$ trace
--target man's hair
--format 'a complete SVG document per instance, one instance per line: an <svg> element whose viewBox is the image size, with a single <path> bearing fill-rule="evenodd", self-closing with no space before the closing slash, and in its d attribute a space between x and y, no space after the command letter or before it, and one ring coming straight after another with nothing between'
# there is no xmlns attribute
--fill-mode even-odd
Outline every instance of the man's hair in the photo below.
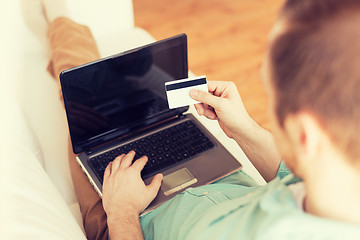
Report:
<svg viewBox="0 0 360 240"><path fill-rule="evenodd" d="M288 0L280 14L279 21L284 23L284 30L271 44L269 55L270 59L270 68L272 83L275 93L275 109L281 126L283 126L285 117L289 114L304 111L311 113L319 122L334 143L348 158L355 160L360 158L360 0Z"/></svg>

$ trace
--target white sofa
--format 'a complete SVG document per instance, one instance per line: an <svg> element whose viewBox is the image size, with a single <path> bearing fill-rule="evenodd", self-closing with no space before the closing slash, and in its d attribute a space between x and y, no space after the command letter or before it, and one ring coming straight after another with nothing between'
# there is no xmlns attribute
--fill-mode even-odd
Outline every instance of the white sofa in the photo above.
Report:
<svg viewBox="0 0 360 240"><path fill-rule="evenodd" d="M9 1L9 9L13 24L5 30L9 33L6 63L5 80L1 81L2 124L1 163L1 194L0 198L1 226L2 239L81 239L85 238L78 204L73 187L68 164L68 131L65 113L60 98L56 82L46 71L48 60L43 47L25 25L22 19L18 1ZM134 26L132 0L69 0L68 3L73 19L90 27L97 41L102 57L154 41L153 37L143 30ZM222 132L217 123L200 118L204 124L244 166L244 170L259 182L263 183L262 179L236 143L225 136ZM189 112L194 112L194 108L190 108Z"/></svg>

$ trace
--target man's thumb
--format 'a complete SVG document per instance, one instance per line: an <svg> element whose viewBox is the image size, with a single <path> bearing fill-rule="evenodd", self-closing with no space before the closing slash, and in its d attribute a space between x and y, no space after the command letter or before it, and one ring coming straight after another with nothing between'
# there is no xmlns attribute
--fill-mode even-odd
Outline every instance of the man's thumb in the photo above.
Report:
<svg viewBox="0 0 360 240"><path fill-rule="evenodd" d="M199 101L199 102L207 104L215 108L216 108L217 104L218 104L219 98L211 94L210 93L195 89L192 89L190 92L190 96L195 100Z"/></svg>
<svg viewBox="0 0 360 240"><path fill-rule="evenodd" d="M162 182L163 176L162 174L157 174L152 180L150 184L148 186L149 191L150 191L154 198L156 196L158 192Z"/></svg>

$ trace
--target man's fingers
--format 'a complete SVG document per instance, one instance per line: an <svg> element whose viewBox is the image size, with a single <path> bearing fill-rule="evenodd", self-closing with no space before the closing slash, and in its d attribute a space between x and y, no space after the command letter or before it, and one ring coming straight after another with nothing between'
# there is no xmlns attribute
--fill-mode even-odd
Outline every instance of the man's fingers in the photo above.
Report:
<svg viewBox="0 0 360 240"><path fill-rule="evenodd" d="M110 162L106 168L104 174L104 179L103 180L107 179L111 174L112 168L112 162Z"/></svg>
<svg viewBox="0 0 360 240"><path fill-rule="evenodd" d="M151 182L147 187L148 190L152 198L155 198L159 190L163 179L163 175L161 173L154 176L154 177Z"/></svg>
<svg viewBox="0 0 360 240"><path fill-rule="evenodd" d="M213 108L209 107L207 107L206 109L205 107L204 113L203 115L209 119L214 120L218 119L217 118L217 116Z"/></svg>
<svg viewBox="0 0 360 240"><path fill-rule="evenodd" d="M190 92L190 96L194 99L202 103L208 104L209 105L215 108L216 108L218 104L219 98L215 96L208 92L201 91L196 89L192 89Z"/></svg>
<svg viewBox="0 0 360 240"><path fill-rule="evenodd" d="M214 92L218 87L220 82L222 84L225 82L215 81L208 81L207 83L209 92Z"/></svg>
<svg viewBox="0 0 360 240"><path fill-rule="evenodd" d="M204 113L204 107L202 103L198 103L194 105L195 108L199 115L202 116Z"/></svg>
<svg viewBox="0 0 360 240"><path fill-rule="evenodd" d="M121 162L120 167L122 168L126 168L130 167L134 158L135 154L135 152L134 151L130 151L129 153L124 156Z"/></svg>
<svg viewBox="0 0 360 240"><path fill-rule="evenodd" d="M133 163L133 167L139 171L139 172L143 169L147 162L148 158L147 156L142 156L142 157L138 159Z"/></svg>
<svg viewBox="0 0 360 240"><path fill-rule="evenodd" d="M117 171L118 167L119 169L120 163L125 155L126 154L123 154L115 158L115 160L113 160L112 164L111 168L112 166L112 172Z"/></svg>

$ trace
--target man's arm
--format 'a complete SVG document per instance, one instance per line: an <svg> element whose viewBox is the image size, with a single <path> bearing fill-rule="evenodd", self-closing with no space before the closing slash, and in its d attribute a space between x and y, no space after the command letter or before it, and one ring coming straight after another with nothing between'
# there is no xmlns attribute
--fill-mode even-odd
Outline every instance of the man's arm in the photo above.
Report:
<svg viewBox="0 0 360 240"><path fill-rule="evenodd" d="M270 181L275 177L281 161L281 157L277 150L272 134L258 125L248 114L244 106L235 84L233 82L209 81L208 84L209 93L195 90L190 91L190 96L202 103L194 105L199 115L202 115L213 120L218 120L220 126L227 136L234 139L237 142L244 152L266 181Z"/></svg>
<svg viewBox="0 0 360 240"><path fill-rule="evenodd" d="M246 134L234 134L233 138L238 144L242 149L246 155L265 180L268 182L275 178L277 174L281 161L281 157L278 151L274 141L273 135L268 131L263 128L253 121L253 127L247 128Z"/></svg>
<svg viewBox="0 0 360 240"><path fill-rule="evenodd" d="M139 218L139 214L147 207L156 196L161 185L162 178L163 178L161 174L156 175L148 186L146 186L141 178L140 173L147 161L147 157L143 157L139 159L132 164L132 161L136 153L132 151L125 155L121 155L108 165L104 174L103 195L102 199L105 212L106 212L110 238L113 240L124 239L143 239Z"/></svg>

